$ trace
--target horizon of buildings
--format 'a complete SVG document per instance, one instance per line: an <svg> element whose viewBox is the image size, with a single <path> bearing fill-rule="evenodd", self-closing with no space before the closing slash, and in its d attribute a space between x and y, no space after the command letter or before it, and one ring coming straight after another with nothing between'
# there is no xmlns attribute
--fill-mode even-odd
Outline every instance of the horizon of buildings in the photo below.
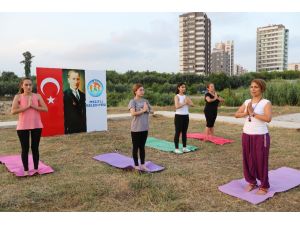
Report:
<svg viewBox="0 0 300 225"><path fill-rule="evenodd" d="M38 65L47 66L56 66L57 63L50 61L56 56L58 56L56 61L61 60L64 65L70 65L75 67L73 68L78 68L78 66L85 65L89 68L97 68L104 65L104 68L111 70L121 71L121 73L131 70L142 71L148 70L164 72L176 73L180 71L179 67L178 58L179 52L178 37L176 34L176 39L170 39L170 36L165 38L161 35L155 36L155 35L148 37L151 33L151 32L139 34L141 35L139 36L148 38L151 42L146 44L147 41L143 42L144 47L154 45L154 50L158 49L158 51L151 50L149 53L145 48L136 48L130 49L130 45L124 46L129 40L130 34L121 32L116 34L112 33L113 41L125 39L125 43L117 43L120 45L114 48L109 47L105 48L102 46L109 46L106 45L108 41L93 43L91 42L79 43L77 49L69 50L67 44L65 48L59 48L65 51L64 55L59 54L49 54L48 62L43 51L47 51L47 45L49 53L50 53L49 48L56 42L50 43L41 39L40 41L33 39L28 41L24 40L19 47L22 46L35 46L29 49L38 56L32 66ZM210 33L211 39L211 44L207 46L211 49L211 52L210 62L202 65L204 67L210 68L210 72L214 72L213 65L214 61L212 55L214 51L211 46L216 45L220 42L222 43L228 40L234 40L234 57L238 57L238 59L234 59L232 65L239 64L243 67L246 66L249 71L256 71L256 67L254 59L254 55L258 52L254 45L259 41L253 39L257 37L253 35L259 27L264 27L265 24L272 24L273 21L280 25L284 25L292 31L291 35L286 35L287 42L286 46L292 50L286 52L290 54L286 60L288 64L288 59L293 62L299 62L297 55L295 56L296 51L298 48L298 41L294 39L297 37L297 31L293 25L288 20L272 18L266 22L263 19L259 19L247 34L248 35L241 40L240 36L239 36L243 29L243 28L234 29L235 24L234 22L230 22L224 25L224 29L220 31L220 26L223 26L222 18L230 20L227 17L239 18L243 19L245 16L244 14L237 16L231 14L226 17L220 16L214 17L213 14L207 13L207 16L213 26ZM131 68L127 66L119 66L118 61L123 62L124 55L128 55L127 59L128 64L135 62L129 59L131 53L146 57L139 57L146 60L142 62L131 66ZM171 30L178 32L178 25L174 24L174 22L178 24L178 18L180 14L179 13L174 17L172 19L172 26L169 26ZM15 71L13 67L11 67L9 60L7 65L5 60L1 71ZM153 23L151 29L156 31L163 28L160 23ZM115 56L113 60L100 61L101 57L106 57L107 53L109 57ZM75 50L81 51L81 58L75 56ZM242 52L250 53L247 60L243 57ZM165 58L167 63L166 62L167 67L159 67ZM4 47L4 52L8 52L10 47ZM170 54L169 47L172 46L172 55L168 56ZM42 47L38 48L41 43L44 43L45 49ZM164 47L169 43L165 40L170 40L171 44L167 47ZM161 55L160 53L160 46L164 46ZM140 49L145 49L143 52L136 52ZM166 29L167 22L164 24L164 29ZM174 54L174 44L175 46L176 55ZM154 20L157 15L152 15ZM156 52L157 57L149 57L155 55ZM18 75L23 73L19 70ZM201 65L194 65L195 68L199 66ZM6 70L10 67L13 70ZM248 15L248 21L251 16ZM254 41L245 41L250 39ZM188 60L192 62L193 58ZM169 70L166 68L175 68ZM160 25L162 27L155 28ZM143 39L135 39L139 41ZM248 49L250 45L252 49ZM226 73L230 75L230 71ZM172 61L167 59L172 58ZM222 33L228 34L226 36ZM152 69L150 61L152 62ZM290 67L286 66L288 70ZM217 19L221 17L221 20ZM6 36L8 39L10 36ZM201 55L201 52L197 53ZM136 56L132 56L133 59ZM252 66L249 65L251 62ZM173 37L175 36L173 32ZM95 65L95 60L97 64ZM260 22L264 21L264 23Z"/></svg>
<svg viewBox="0 0 300 225"><path fill-rule="evenodd" d="M179 15L179 55L180 73L191 73L208 75L211 73L224 73L230 76L235 75L240 75L249 71L242 66L243 65L235 64L234 55L234 40L216 43L212 51L211 50L211 21L204 12L190 12ZM256 72L267 71L284 71L293 67L288 67L288 42L289 30L282 24L257 27L256 42ZM296 65L294 70L298 69L298 65Z"/></svg>

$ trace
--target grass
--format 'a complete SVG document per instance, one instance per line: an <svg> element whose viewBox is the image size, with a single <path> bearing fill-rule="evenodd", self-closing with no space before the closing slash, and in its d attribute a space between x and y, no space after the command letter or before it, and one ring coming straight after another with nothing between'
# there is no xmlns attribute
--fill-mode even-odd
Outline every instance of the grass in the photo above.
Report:
<svg viewBox="0 0 300 225"><path fill-rule="evenodd" d="M295 113L299 113L300 111L300 107L294 106L272 106L272 108L273 114L272 112L273 117L283 115ZM225 116L234 116L235 112L237 111L239 107L232 107L224 106L220 106L218 109L218 115ZM191 112L189 113L199 113L203 114L204 106L198 106L198 105L194 107L190 107L189 111ZM174 106L166 106L162 107L156 106L155 105L154 110L159 111L174 111Z"/></svg>
<svg viewBox="0 0 300 225"><path fill-rule="evenodd" d="M182 155L177 155L146 148L146 159L167 167L160 173L139 175L138 173L116 169L92 159L95 155L120 149L122 154L131 155L131 142L129 130L130 120L108 121L109 131L77 134L42 138L40 146L41 159L54 168L55 173L46 175L27 178L18 178L8 172L4 165L0 165L0 211L299 211L300 186L287 192L277 194L272 198L261 204L254 205L222 193L218 191L218 186L242 177L241 145L240 138L242 127L238 125L232 125L224 123L216 123L216 135L236 140L231 144L220 146L188 139L188 143L200 147L198 151ZM285 166L300 169L299 161L300 153L297 148L300 144L299 134L296 130L288 129L271 128L270 170ZM172 141L174 133L173 120L159 116L151 117L151 127L148 135ZM1 142L0 155L11 154L17 154L20 150L18 139L14 129L2 129L0 138ZM205 123L191 120L189 130L191 132L203 131Z"/></svg>
<svg viewBox="0 0 300 225"><path fill-rule="evenodd" d="M11 115L10 113L11 101L3 101L2 105L0 105L0 122L7 121L14 121L18 119L18 115ZM292 113L299 113L300 109L300 107L292 106L273 106L273 117ZM238 107L234 107L222 106L218 108L218 115L227 116L234 116L234 113L237 111ZM128 108L125 106L121 106L117 107L108 107L107 112L108 114L112 114L129 113ZM196 104L199 101L195 100L194 99L194 103L197 105L195 107L191 107L190 110L191 113L203 113L204 106L200 106ZM174 111L174 106L154 106L154 111Z"/></svg>

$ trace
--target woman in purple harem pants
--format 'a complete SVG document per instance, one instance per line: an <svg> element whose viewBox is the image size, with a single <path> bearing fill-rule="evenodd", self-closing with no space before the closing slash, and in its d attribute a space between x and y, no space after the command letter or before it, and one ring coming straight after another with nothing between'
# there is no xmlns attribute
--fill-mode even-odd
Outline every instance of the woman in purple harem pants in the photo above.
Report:
<svg viewBox="0 0 300 225"><path fill-rule="evenodd" d="M257 194L263 195L267 193L270 186L268 176L268 165L270 142L270 138L267 125L271 120L272 116L272 106L270 101L263 98L263 93L266 89L266 84L264 80L260 79L251 80L250 91L252 98L245 101L235 114L236 118L246 117L243 129L242 139L243 157L243 169L245 180L249 183L245 189L248 193L257 187L257 178L261 182Z"/></svg>

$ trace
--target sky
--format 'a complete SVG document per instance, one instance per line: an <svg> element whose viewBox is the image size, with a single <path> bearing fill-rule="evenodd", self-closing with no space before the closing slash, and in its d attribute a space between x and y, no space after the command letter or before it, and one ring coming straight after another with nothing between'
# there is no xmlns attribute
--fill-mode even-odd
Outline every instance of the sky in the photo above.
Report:
<svg viewBox="0 0 300 225"><path fill-rule="evenodd" d="M144 13L138 12L94 13L90 12L84 13L58 13L31 13L27 12L18 13L0 12L0 71L12 71L19 75L23 75L23 64L18 63L23 60L22 52L29 51L34 55L31 74L35 74L35 67L71 68L101 70L115 70L119 72L125 72L129 70L142 71L179 72L179 15L185 12L150 12ZM284 24L289 31L288 63L300 62L300 13L270 13L206 12L212 23L212 47L219 41L233 40L235 45L235 63L241 65L250 71L255 71L256 57L256 27L266 26L270 24Z"/></svg>

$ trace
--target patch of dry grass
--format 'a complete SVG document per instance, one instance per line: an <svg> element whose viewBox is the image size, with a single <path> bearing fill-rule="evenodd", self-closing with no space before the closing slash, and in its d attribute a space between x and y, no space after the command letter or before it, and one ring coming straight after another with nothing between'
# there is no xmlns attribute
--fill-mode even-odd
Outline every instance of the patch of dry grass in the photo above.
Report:
<svg viewBox="0 0 300 225"><path fill-rule="evenodd" d="M10 112L11 105L12 101L2 101L0 105L0 122L7 121L14 121L18 119L18 115L11 115ZM295 113L299 113L300 111L300 107L290 106L273 106L273 117L286 114ZM234 116L234 113L237 111L238 107L233 107L221 106L218 110L218 115L227 116ZM107 112L109 114L114 114L127 113L129 112L127 107L125 106L120 106L118 107L108 107ZM174 111L174 106L155 106L153 107L154 111ZM192 107L190 108L190 112L193 113L199 113L203 114L204 106L200 106L196 105L198 106Z"/></svg>
<svg viewBox="0 0 300 225"><path fill-rule="evenodd" d="M240 138L242 127L238 125L232 125L224 123L216 123L216 135L236 140L231 144L220 146L188 139L188 143L200 147L198 151L182 155L177 155L146 148L146 159L166 167L166 170L159 173L138 175L138 173L116 169L92 159L95 155L120 149L122 154L131 155L131 140L129 130L130 120L121 120L117 121L108 121L109 131L42 138L40 148L41 159L54 168L55 173L46 175L27 178L18 178L8 172L4 166L0 164L0 211L299 211L300 186L285 193L280 193L260 205L254 205L222 193L218 191L218 186L242 177L241 145ZM286 166L300 169L299 161L300 157L298 146L300 146L299 133L295 130L272 128L270 132L271 136L270 169ZM173 140L174 130L173 120L159 116L151 117L151 128L148 135L172 141ZM15 129L1 129L1 142L0 155L18 153L20 148ZM194 121L190 121L189 132L198 132L204 130L204 122Z"/></svg>
<svg viewBox="0 0 300 225"><path fill-rule="evenodd" d="M287 114L298 113L300 112L300 107L292 106L273 106L273 117L274 117ZM234 116L235 113L238 109L238 107L234 107L222 106L218 108L218 115L225 116ZM174 106L166 106L162 107L156 106L154 108L155 111L174 111ZM190 107L190 112L193 113L199 113L203 114L204 106L196 106L194 107ZM111 109L112 111L114 110L112 109Z"/></svg>

